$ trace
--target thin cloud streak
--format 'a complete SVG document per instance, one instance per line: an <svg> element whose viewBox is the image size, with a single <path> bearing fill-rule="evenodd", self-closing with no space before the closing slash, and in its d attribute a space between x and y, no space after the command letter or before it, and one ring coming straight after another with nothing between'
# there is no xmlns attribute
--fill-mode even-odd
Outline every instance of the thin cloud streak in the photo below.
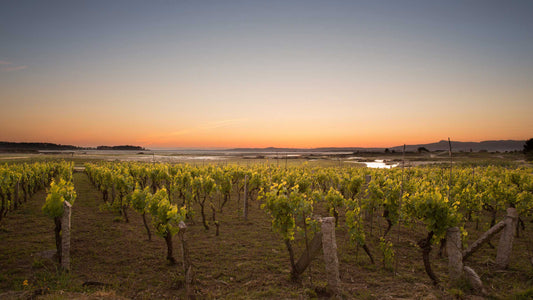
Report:
<svg viewBox="0 0 533 300"><path fill-rule="evenodd" d="M20 66L6 67L5 67L1 69L4 72L11 72L16 71L23 70L28 68L28 66L24 65Z"/></svg>
<svg viewBox="0 0 533 300"><path fill-rule="evenodd" d="M199 128L204 129L215 129L224 127L240 123L247 121L247 118L241 118L237 119L233 119L218 121L214 122L210 122L204 125L199 127Z"/></svg>
<svg viewBox="0 0 533 300"><path fill-rule="evenodd" d="M237 124L244 122L248 120L247 118L240 118L236 119L232 119L209 122L195 127L187 128L180 130L163 134L162 135L152 136L148 138L142 139L141 142L151 144L166 143L173 140L175 137L193 134L221 128Z"/></svg>
<svg viewBox="0 0 533 300"><path fill-rule="evenodd" d="M11 62L0 60L0 65L8 65L13 64Z"/></svg>

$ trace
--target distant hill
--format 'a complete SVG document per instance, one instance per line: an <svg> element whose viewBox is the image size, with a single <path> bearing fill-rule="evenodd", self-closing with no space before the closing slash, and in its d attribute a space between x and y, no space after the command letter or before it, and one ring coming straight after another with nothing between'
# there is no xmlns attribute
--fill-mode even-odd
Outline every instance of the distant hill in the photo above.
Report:
<svg viewBox="0 0 533 300"><path fill-rule="evenodd" d="M115 146L99 146L96 148L81 147L70 145L65 145L50 143L30 142L32 143L21 142L23 143L13 142L4 142L0 141L0 152L33 152L44 151L77 150L135 150L137 151L146 149L140 146L125 145Z"/></svg>
<svg viewBox="0 0 533 300"><path fill-rule="evenodd" d="M513 151L522 151L525 141L509 140L500 140L498 141L467 142L451 141L452 149L453 152L475 152L484 151L493 152L500 151L498 152ZM412 145L406 145L406 151L417 151L418 148L423 147L431 151L447 151L449 147L447 140L442 140L435 143ZM402 151L403 146L398 146L390 148L389 150Z"/></svg>
<svg viewBox="0 0 533 300"><path fill-rule="evenodd" d="M34 142L28 143L22 142L24 143L8 142L0 142L0 152L36 152L40 150L56 151L57 150L77 150L82 148L71 145L65 145L50 143L44 143Z"/></svg>
<svg viewBox="0 0 533 300"><path fill-rule="evenodd" d="M484 151L493 152L518 151L522 151L525 141L509 140L501 140L499 141L465 142L451 141L453 152L475 152ZM268 147L266 148L239 148L229 149L226 151L247 152L383 152L386 148L384 147L380 148L376 147L372 148L358 147L332 147L310 148L284 148ZM417 151L421 146L431 151L448 151L448 140L441 140L441 141L434 143L411 145L406 145L406 151L413 152ZM401 152L403 148L403 144L402 146L387 147L392 151Z"/></svg>
<svg viewBox="0 0 533 300"><path fill-rule="evenodd" d="M99 146L95 149L100 150L145 150L145 148L139 146L125 145L122 145L118 146Z"/></svg>

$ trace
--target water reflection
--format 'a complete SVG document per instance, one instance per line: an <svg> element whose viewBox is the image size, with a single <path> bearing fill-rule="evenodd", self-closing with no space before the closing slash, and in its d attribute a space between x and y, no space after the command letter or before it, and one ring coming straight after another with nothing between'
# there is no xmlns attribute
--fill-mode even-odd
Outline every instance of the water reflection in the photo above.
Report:
<svg viewBox="0 0 533 300"><path fill-rule="evenodd" d="M383 159L377 159L372 162L364 162L364 164L368 167L366 168L383 169L389 169L397 167L400 164L387 165Z"/></svg>
<svg viewBox="0 0 533 300"><path fill-rule="evenodd" d="M376 160L373 162L369 162L349 161L345 161L343 162L349 163L364 164L369 168L379 168L390 169L399 166L399 163L392 164L388 164L383 160Z"/></svg>
<svg viewBox="0 0 533 300"><path fill-rule="evenodd" d="M367 167L372 168L381 168L390 169L398 166L400 164L387 165L385 162L377 160L373 162L363 162L365 163Z"/></svg>

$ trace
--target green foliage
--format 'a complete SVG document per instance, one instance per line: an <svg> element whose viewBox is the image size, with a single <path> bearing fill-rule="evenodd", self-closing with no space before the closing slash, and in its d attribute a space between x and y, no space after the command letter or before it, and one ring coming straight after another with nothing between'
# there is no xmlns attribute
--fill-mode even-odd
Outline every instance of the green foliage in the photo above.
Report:
<svg viewBox="0 0 533 300"><path fill-rule="evenodd" d="M387 170L387 173L376 172L373 174L372 179L368 185L367 193L369 198L364 201L364 206L369 209L374 209L381 205L387 213L386 218L391 222L391 226L397 224L400 216L400 205L399 205L401 196L402 182L400 175L402 174L396 170Z"/></svg>
<svg viewBox="0 0 533 300"><path fill-rule="evenodd" d="M325 195L326 207L331 216L333 216L337 217L339 210L345 206L345 200L342 194L338 191L331 187L326 196Z"/></svg>
<svg viewBox="0 0 533 300"><path fill-rule="evenodd" d="M348 227L348 231L350 235L350 240L355 243L361 246L366 244L365 238L366 240L364 229L364 223L362 219L361 211L361 207L353 200L348 201L348 208L346 212L346 226Z"/></svg>
<svg viewBox="0 0 533 300"><path fill-rule="evenodd" d="M394 256L394 251L392 242L384 239L382 236L379 243L379 248L382 254L383 258L383 267L388 270L393 270Z"/></svg>
<svg viewBox="0 0 533 300"><path fill-rule="evenodd" d="M67 201L71 204L73 204L76 198L76 193L72 182L67 182L63 179L60 179L58 183L52 181L44 206L42 208L43 212L48 216L52 218L59 217L63 214L64 207L62 202Z"/></svg>
<svg viewBox="0 0 533 300"><path fill-rule="evenodd" d="M188 218L193 214L192 208L193 202L206 207L213 207L215 198L229 200L229 195L235 191L242 195L245 175L249 200L253 200L256 195L263 201L263 208L271 215L273 228L290 241L305 221L309 226L313 203L324 205L330 214L337 215L344 210L346 225L352 241L361 245L365 244L365 231L362 214L380 212L393 225L397 224L401 217L407 222L425 222L428 231L434 231L435 239L442 237L449 226L458 226L464 228L464 221L478 221L482 210L498 213L510 206L516 207L522 217L533 215L533 173L531 168L513 169L497 166L480 167L465 166L454 166L451 178L449 168L431 166L405 169L405 173L398 169L380 170L370 170L362 168L312 168L308 166L287 169L273 166L259 166L245 167L232 165L224 166L208 165L204 166L134 163L117 163L87 164L86 169L91 179L105 195L123 197L121 205L133 205L138 212L150 211L146 203L151 203L150 192L155 193L164 185L169 204L181 203L187 207ZM6 204L16 198L12 183L7 189L3 184L1 194ZM0 177L3 182L19 182L25 177L18 173ZM372 175L372 179L364 190L363 184L366 173Z"/></svg>
<svg viewBox="0 0 533 300"><path fill-rule="evenodd" d="M40 162L31 164L21 163L0 165L0 220L10 211L15 209L30 198L34 194L39 190L45 188L54 177L58 182L60 177L69 182L72 177L72 170L73 164L65 162Z"/></svg>
<svg viewBox="0 0 533 300"><path fill-rule="evenodd" d="M130 197L132 206L137 212L142 213L146 211L152 195L150 192L149 187L145 187L144 189L141 189L141 185L137 184L135 189L131 195Z"/></svg>
<svg viewBox="0 0 533 300"><path fill-rule="evenodd" d="M193 179L192 184L193 190L195 195L197 195L198 200L207 198L213 195L216 191L217 186L215 180L208 175L204 175L206 176L198 176Z"/></svg>
<svg viewBox="0 0 533 300"><path fill-rule="evenodd" d="M262 191L260 194L260 198L265 202L261 207L266 210L272 219L272 227L274 231L279 233L285 241L289 241L293 240L297 226L296 222L297 218L305 218L303 221L307 219L311 214L313 210L313 202L306 194L299 192L299 186L296 185L291 188L287 188L287 182L278 183L273 183L268 192Z"/></svg>
<svg viewBox="0 0 533 300"><path fill-rule="evenodd" d="M458 210L458 203L450 203L446 195L437 187L426 184L427 185L422 185L419 191L409 197L405 204L406 211L411 218L415 218L424 222L428 231L434 233L434 240L439 240L444 237L448 228L457 226L461 218L461 215Z"/></svg>
<svg viewBox="0 0 533 300"><path fill-rule="evenodd" d="M122 174L117 172L113 177L116 190L118 193L120 198L123 199L130 193L132 192L135 187L135 183L134 182L133 177L127 174Z"/></svg>
<svg viewBox="0 0 533 300"><path fill-rule="evenodd" d="M351 170L343 175L341 181L340 189L345 199L354 199L361 191L363 184L364 180L362 174Z"/></svg>
<svg viewBox="0 0 533 300"><path fill-rule="evenodd" d="M165 237L168 232L172 235L176 234L179 230L179 222L184 221L186 213L186 207L179 208L175 205L170 203L168 199L168 192L164 188L157 191L149 201L149 211L152 217L152 221L157 234L163 237Z"/></svg>

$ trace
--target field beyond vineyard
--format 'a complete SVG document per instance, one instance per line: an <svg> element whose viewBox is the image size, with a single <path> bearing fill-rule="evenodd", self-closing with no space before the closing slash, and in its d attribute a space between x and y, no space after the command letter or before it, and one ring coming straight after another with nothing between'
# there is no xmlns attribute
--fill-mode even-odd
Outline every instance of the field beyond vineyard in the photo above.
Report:
<svg viewBox="0 0 533 300"><path fill-rule="evenodd" d="M85 172L75 172L73 180L77 196L72 215L71 273L60 272L50 253L55 249L53 222L40 211L46 197L44 189L37 193L20 208L9 213L0 224L0 298L13 299L36 297L46 299L68 298L87 299L109 298L162 299L185 298L184 278L181 266L180 244L176 234L173 243L178 265L169 265L165 259L166 247L164 239L155 235L148 242L141 215L129 208L129 223L125 222L118 212L105 208L102 194L90 181ZM345 224L345 213L341 210L336 235L343 297L351 299L527 299L533 295L533 243L533 225L530 215L523 218L525 228L514 241L510 265L507 270L496 270L494 263L497 250L486 244L465 263L479 274L488 294L479 296L467 286L457 288L448 284L448 259L437 255L438 244L434 245L430 255L433 269L442 282L437 286L433 285L425 272L418 241L426 237L425 225L420 222L393 226L386 238L392 242L395 260L392 268L384 265L384 252L380 250L380 239L387 227L387 221L378 213L364 219L366 243L375 258L373 265L363 249L352 242ZM186 221L188 226L185 236L188 244L195 276L193 293L199 298L248 299L286 299L327 298L325 267L320 254L297 282L291 280L289 254L279 234L271 229L271 219L257 199L250 203L247 222L242 217L242 195L239 203L237 191L233 191L227 205L216 216L220 226L220 235L215 237L215 226L205 230L200 217L198 204L194 204L195 217ZM488 229L491 217L490 213L481 213L477 230L475 222L465 222L465 229L468 233L465 243L470 244ZM295 254L298 259L306 247L301 234L297 234L294 243ZM321 203L316 203L313 213L314 218L329 216L328 209ZM504 210L496 214L496 223L504 218ZM500 235L492 237L492 244L497 247ZM219 194L214 203L221 203Z"/></svg>

